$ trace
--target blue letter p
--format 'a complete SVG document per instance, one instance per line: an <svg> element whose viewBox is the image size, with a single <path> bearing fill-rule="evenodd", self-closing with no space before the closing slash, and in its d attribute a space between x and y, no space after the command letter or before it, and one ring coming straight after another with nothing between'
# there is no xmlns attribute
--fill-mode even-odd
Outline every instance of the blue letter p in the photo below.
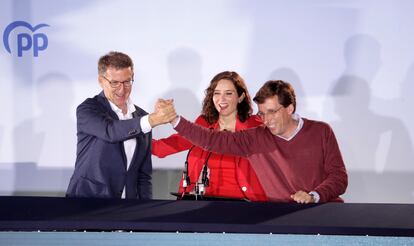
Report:
<svg viewBox="0 0 414 246"><path fill-rule="evenodd" d="M17 35L18 43L17 42L18 56L21 57L22 57L23 51L26 51L30 49L32 45L32 39L30 35L26 33L22 33ZM26 40L25 44L24 45L24 40Z"/></svg>
<svg viewBox="0 0 414 246"><path fill-rule="evenodd" d="M40 51L45 50L48 46L48 39L46 35L42 33L37 33L39 34L34 34L33 39L33 48L34 56L37 57L38 55L38 51ZM39 39L43 40L42 41L42 45L40 47L39 44Z"/></svg>

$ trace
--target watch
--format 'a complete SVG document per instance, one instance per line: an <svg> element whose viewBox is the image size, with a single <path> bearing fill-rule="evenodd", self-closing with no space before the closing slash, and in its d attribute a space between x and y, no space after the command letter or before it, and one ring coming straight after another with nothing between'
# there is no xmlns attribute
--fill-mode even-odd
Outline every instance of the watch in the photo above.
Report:
<svg viewBox="0 0 414 246"><path fill-rule="evenodd" d="M307 194L311 195L314 200L315 203L319 203L320 197L320 196L316 191L312 191Z"/></svg>

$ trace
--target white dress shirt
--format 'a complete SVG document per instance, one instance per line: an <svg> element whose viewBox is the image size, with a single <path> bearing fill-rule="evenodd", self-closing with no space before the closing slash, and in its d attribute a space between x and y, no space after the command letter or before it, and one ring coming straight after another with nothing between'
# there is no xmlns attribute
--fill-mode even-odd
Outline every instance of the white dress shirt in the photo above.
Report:
<svg viewBox="0 0 414 246"><path fill-rule="evenodd" d="M112 110L116 113L120 121L121 120L125 120L132 119L133 117L132 113L136 111L135 107L131 100L132 99L128 99L127 104L127 113L123 114L122 110L115 105L115 104L110 101L109 102L110 105ZM135 152L136 144L136 138L132 138L127 140L123 141L124 148L127 160L127 163L126 170L128 170ZM149 123L148 115L142 117L140 121L141 127L142 132L146 133L150 131L151 131L151 127ZM125 185L123 190L122 197L123 198L125 198Z"/></svg>

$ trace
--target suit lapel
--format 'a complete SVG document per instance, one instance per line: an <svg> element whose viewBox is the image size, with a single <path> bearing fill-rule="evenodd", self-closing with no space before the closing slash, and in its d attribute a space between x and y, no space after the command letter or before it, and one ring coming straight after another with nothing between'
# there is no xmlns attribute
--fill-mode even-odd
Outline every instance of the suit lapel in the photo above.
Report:
<svg viewBox="0 0 414 246"><path fill-rule="evenodd" d="M112 109L107 98L105 96L103 92L103 90L98 96L97 98L99 103L104 107L106 112L114 119L119 120L119 118L115 112Z"/></svg>
<svg viewBox="0 0 414 246"><path fill-rule="evenodd" d="M119 118L115 112L112 109L107 98L105 96L103 90L98 96L97 98L98 102L102 105L105 110L106 113L112 118L116 120L119 120ZM122 153L123 160L123 164L126 170L127 164L127 159L125 150L123 142L120 142L119 145L120 152Z"/></svg>
<svg viewBox="0 0 414 246"><path fill-rule="evenodd" d="M142 140L144 135L143 134L139 134L135 139L136 139L136 144L133 157L132 158L130 168L136 163L136 158L138 158L138 155ZM139 112L139 108L138 108L135 106L136 111L132 113L133 118L137 118L142 116L143 114Z"/></svg>

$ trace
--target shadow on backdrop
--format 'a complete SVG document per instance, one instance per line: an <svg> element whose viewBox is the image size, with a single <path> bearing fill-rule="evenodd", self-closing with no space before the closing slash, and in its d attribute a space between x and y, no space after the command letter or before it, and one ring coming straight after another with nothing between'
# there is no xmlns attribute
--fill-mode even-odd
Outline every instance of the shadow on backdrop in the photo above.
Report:
<svg viewBox="0 0 414 246"><path fill-rule="evenodd" d="M296 112L302 117L310 119L315 120L319 118L316 112L311 111L311 110L308 106L306 94L303 87L302 82L299 76L293 69L286 67L281 67L273 70L269 76L268 80L282 80L290 83L293 87L295 91L296 97L297 107Z"/></svg>
<svg viewBox="0 0 414 246"><path fill-rule="evenodd" d="M177 113L191 120L195 120L201 111L201 103L194 93L193 90L199 88L202 78L201 74L202 62L201 56L194 50L186 47L181 47L172 51L168 56L167 61L168 73L171 83L170 87L165 94L159 97L166 99L173 98ZM154 170L154 181L160 181L153 184L153 194L154 198L170 198L174 199L168 192L177 192L180 179L181 169L184 165L186 155L186 151L179 153L161 159L153 156L153 164L167 168L169 170ZM153 139L165 138L175 133L170 124L160 126L153 130Z"/></svg>
<svg viewBox="0 0 414 246"><path fill-rule="evenodd" d="M65 75L58 73L50 73L38 79L36 86L36 100L39 110L39 114L32 118L27 119L15 127L14 132L15 147L14 148L14 159L16 163L15 180L15 185L14 190L16 194L22 191L31 191L35 192L42 191L46 192L51 191L61 191L66 189L70 175L62 166L73 166L76 153L76 124L71 116L73 112L72 107L74 93L72 80Z"/></svg>
<svg viewBox="0 0 414 246"><path fill-rule="evenodd" d="M0 125L0 150L1 152L4 138L4 134L3 131L4 133L3 127L4 126Z"/></svg>
<svg viewBox="0 0 414 246"><path fill-rule="evenodd" d="M331 122L341 148L342 154L349 173L349 184L347 192L344 197L347 201L354 202L414 202L413 189L411 184L413 167L411 163L413 159L412 145L409 133L401 120L397 118L377 113L370 109L370 102L374 99L371 92L371 84L377 73L381 63L379 42L367 35L361 34L353 36L346 42L345 51L346 68L342 76L333 83L333 87L330 92L333 102L333 109L339 118L338 120Z"/></svg>
<svg viewBox="0 0 414 246"><path fill-rule="evenodd" d="M27 53L22 58L14 54L12 58L14 83L13 88L13 112L17 112L11 120L15 122L23 122L14 127L13 134L14 147L13 154L15 163L9 163L11 168L5 171L15 178L4 181L3 185L8 186L7 181L15 187L4 192L18 195L61 195L65 190L72 171L61 166L62 162L69 163L73 167L76 143L72 141L76 138L75 124L70 117L74 111L71 104L73 93L72 83L65 75L57 73L50 73L50 71L61 71L74 66L72 57L83 57L75 63L79 67L97 58L88 56L71 43L57 39L61 30L67 30L60 18L67 13L74 12L87 7L96 1L84 1L76 0L68 2L58 2L50 1L46 3L30 0L17 0L12 2L11 8L13 21L18 20L25 20L34 26L48 20L52 22L45 22L51 27L46 30L50 41L47 52L41 54L36 59ZM33 92L37 87L41 87L49 80L67 81L71 85L67 88L55 88L63 85L58 82L50 88L39 88L37 102ZM34 76L34 63L38 73L49 73L36 83ZM34 106L36 102L42 112L40 116L35 116ZM17 44L16 35L11 35L9 42L13 45ZM83 73L81 69L79 74L85 77L90 76L89 72ZM58 95L53 94L53 89L57 89ZM69 159L64 157L70 155Z"/></svg>
<svg viewBox="0 0 414 246"><path fill-rule="evenodd" d="M409 67L404 78L402 82L401 87L400 97L394 101L390 103L385 103L387 104L383 106L390 112L397 111L399 115L404 121L406 125L410 126L414 126L414 118L412 113L410 113L412 109L412 105L414 105L414 61ZM414 161L412 158L411 167L414 167ZM414 134L412 134L410 139L414 139Z"/></svg>

